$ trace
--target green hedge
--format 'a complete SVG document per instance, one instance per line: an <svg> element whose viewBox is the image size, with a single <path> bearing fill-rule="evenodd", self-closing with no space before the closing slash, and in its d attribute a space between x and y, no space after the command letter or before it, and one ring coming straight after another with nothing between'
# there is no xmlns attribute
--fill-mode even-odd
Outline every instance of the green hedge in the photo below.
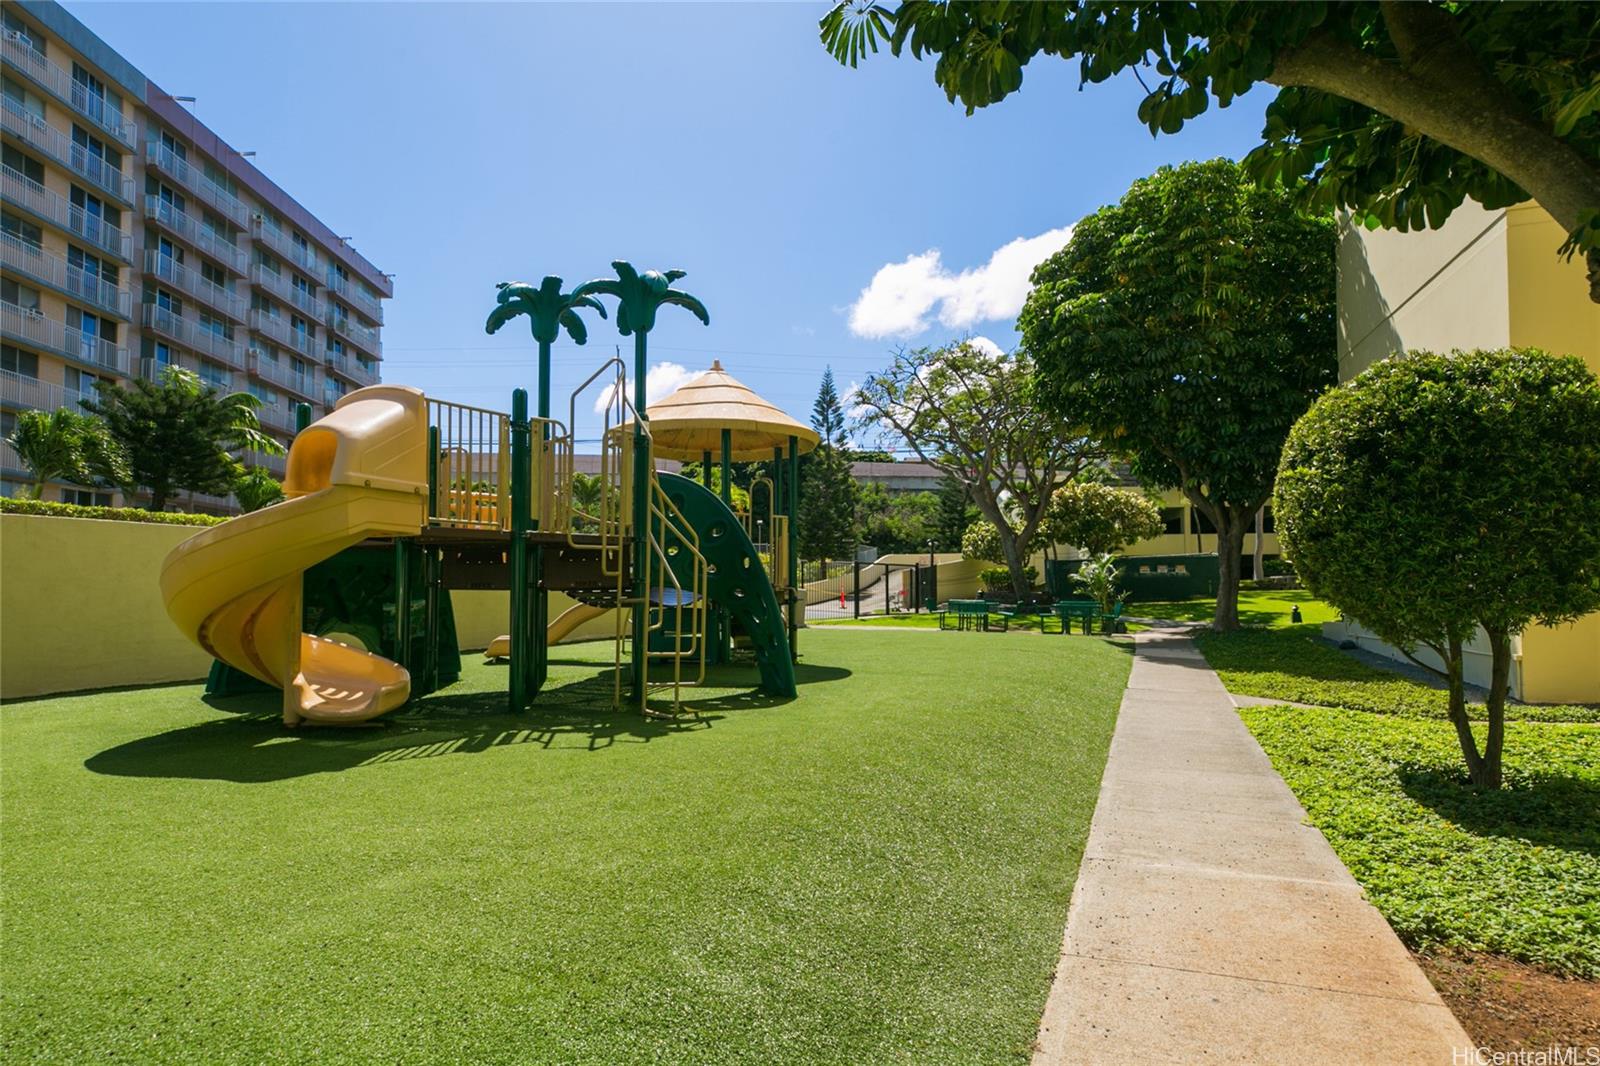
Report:
<svg viewBox="0 0 1600 1066"><path fill-rule="evenodd" d="M0 497L0 513L136 522L158 524L196 526L211 526L226 521L226 517L198 514L148 511L143 509L122 507L81 506L57 502L39 501Z"/></svg>

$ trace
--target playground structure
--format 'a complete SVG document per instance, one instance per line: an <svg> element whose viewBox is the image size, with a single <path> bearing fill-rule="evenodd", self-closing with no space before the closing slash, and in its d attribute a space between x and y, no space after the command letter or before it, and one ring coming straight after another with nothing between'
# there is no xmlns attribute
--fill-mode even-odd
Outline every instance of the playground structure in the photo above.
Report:
<svg viewBox="0 0 1600 1066"><path fill-rule="evenodd" d="M170 552L160 584L171 619L216 660L207 693L225 694L263 685L282 690L284 723L353 724L376 717L455 680L461 671L449 590L507 590L509 633L496 643L509 660L508 700L513 714L526 710L549 679L549 645L607 611L616 616L613 706L622 707L625 689L643 714L681 715L684 689L705 682L707 664L726 661L736 640L753 653L765 694L795 696L797 460L817 437L727 375L719 365L641 416L647 333L660 303L702 306L669 286L680 272L638 274L619 261L619 281L592 282L564 295L555 277L539 288L503 285L488 330L527 313L540 346L539 414L529 416L527 392L515 389L509 413L439 401L407 387L380 384L351 392L315 424L304 406L288 459L284 502L202 531ZM618 328L635 334L634 400L625 363L610 358L571 394L566 423L550 417L549 348L558 324L582 344L578 306L604 312L592 292L619 296ZM604 389L599 501L584 511L573 501L573 434L580 398ZM731 505L729 465L750 458L771 459L772 474L751 487L766 497L760 514L736 514ZM691 454L703 460L707 484L655 471L655 459ZM710 440L722 457L723 494L710 491ZM557 619L548 618L552 590L578 601ZM651 706L651 694L671 689L671 710ZM773 533L767 552L758 550L751 531Z"/></svg>

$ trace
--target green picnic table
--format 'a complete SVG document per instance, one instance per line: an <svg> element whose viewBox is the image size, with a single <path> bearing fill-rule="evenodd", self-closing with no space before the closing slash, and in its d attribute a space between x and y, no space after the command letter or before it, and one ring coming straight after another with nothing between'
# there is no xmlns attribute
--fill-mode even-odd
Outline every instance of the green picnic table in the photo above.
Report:
<svg viewBox="0 0 1600 1066"><path fill-rule="evenodd" d="M1097 602L1090 600L1071 600L1057 602L1053 608L1054 617L1061 623L1061 633L1065 634L1071 631L1074 622L1081 619L1083 624L1083 632L1087 635L1091 633L1094 622L1100 617L1100 608Z"/></svg>
<svg viewBox="0 0 1600 1066"><path fill-rule="evenodd" d="M939 629L988 631L990 627L991 606L986 600L973 600L951 599L939 613ZM1001 632L1007 630L1007 619L1003 616L999 616L999 628ZM947 619L953 615L953 624L947 624Z"/></svg>

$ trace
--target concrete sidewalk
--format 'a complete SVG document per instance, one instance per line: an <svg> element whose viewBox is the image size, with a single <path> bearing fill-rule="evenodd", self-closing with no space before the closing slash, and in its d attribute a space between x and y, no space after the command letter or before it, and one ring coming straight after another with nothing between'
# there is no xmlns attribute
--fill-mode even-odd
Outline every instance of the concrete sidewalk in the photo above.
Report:
<svg viewBox="0 0 1600 1066"><path fill-rule="evenodd" d="M1452 1051L1472 1043L1411 957L1317 830L1304 824L1304 811L1243 724L1221 683L1183 632L1141 633L1066 926L1061 960L1040 1027L1033 1066L1134 1061L1452 1063Z"/></svg>

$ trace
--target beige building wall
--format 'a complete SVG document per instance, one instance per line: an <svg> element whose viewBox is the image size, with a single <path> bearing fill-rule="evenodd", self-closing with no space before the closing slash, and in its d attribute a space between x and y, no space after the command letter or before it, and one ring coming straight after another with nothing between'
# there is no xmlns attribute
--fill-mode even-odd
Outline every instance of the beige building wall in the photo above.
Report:
<svg viewBox="0 0 1600 1066"><path fill-rule="evenodd" d="M1565 233L1543 209L1530 202L1492 213L1468 200L1439 230L1409 233L1344 227L1339 246L1339 344L1341 380L1348 380L1373 362L1399 351L1533 346L1557 354L1576 355L1600 375L1600 307L1589 299L1585 268L1580 258L1562 260L1557 254ZM1600 613L1563 627L1532 626L1514 642L1513 695L1528 702L1600 702ZM1330 635L1400 659L1399 653L1352 624L1335 623L1325 628ZM1468 680L1481 686L1488 683L1489 657L1474 646L1465 658Z"/></svg>

